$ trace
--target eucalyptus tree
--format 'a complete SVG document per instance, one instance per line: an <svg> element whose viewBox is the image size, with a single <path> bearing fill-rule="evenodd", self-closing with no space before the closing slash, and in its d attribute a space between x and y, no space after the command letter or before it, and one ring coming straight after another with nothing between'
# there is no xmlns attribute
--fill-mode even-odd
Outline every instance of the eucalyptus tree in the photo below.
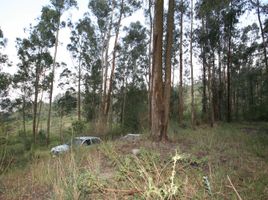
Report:
<svg viewBox="0 0 268 200"><path fill-rule="evenodd" d="M40 24L34 27L30 27L29 32L29 37L22 39L18 38L17 41L18 56L21 61L21 67L22 73L26 72L29 77L29 80L32 80L31 84L34 89L33 112L33 129L32 129L34 141L36 144L37 121L37 116L38 98L40 90L42 78L45 76L45 71L49 69L53 62L52 58L50 54L49 49L53 44L53 37L49 37L48 32L44 31L40 31Z"/></svg>
<svg viewBox="0 0 268 200"><path fill-rule="evenodd" d="M74 90L70 89L69 89L63 94L56 98L55 103L56 111L57 109L59 116L60 114L60 139L62 143L63 141L62 127L63 125L63 117L66 115L70 114L76 107L77 101L75 96L74 95Z"/></svg>
<svg viewBox="0 0 268 200"><path fill-rule="evenodd" d="M219 15L217 13L218 5L220 8L220 3L216 2L215 4L211 5L209 1L201 1L198 8L198 16L202 21L202 26L200 27L199 38L199 43L202 50L202 54L201 55L203 63L203 91L203 99L205 97L207 89L208 95L209 108L208 106L209 113L209 117L210 125L212 126L214 125L215 111L215 106L214 95L216 95L215 88L215 74L216 70L215 61L215 53L217 48L220 31L219 27L220 25ZM204 111L207 109L205 104L204 106ZM206 82L206 75L208 79ZM205 101L206 99L202 100ZM207 71L207 76L206 74Z"/></svg>
<svg viewBox="0 0 268 200"><path fill-rule="evenodd" d="M87 72L84 77L84 87L85 87L83 104L84 110L84 114L86 118L86 120L97 120L100 115L99 111L101 102L101 97L100 93L102 85L101 66L102 68L101 61L102 60L97 60L89 65L88 64Z"/></svg>
<svg viewBox="0 0 268 200"><path fill-rule="evenodd" d="M115 15L117 18L117 20L114 25L115 31L114 29L115 35L114 44L112 54L112 61L111 72L109 80L107 95L105 95L106 97L104 107L104 119L107 120L107 118L109 111L111 102L111 97L113 82L114 75L116 63L116 59L118 47L118 42L121 24L123 18L131 16L133 12L135 12L141 5L141 1L139 0L121 0L120 4L117 6L118 10L119 11L115 13Z"/></svg>
<svg viewBox="0 0 268 200"><path fill-rule="evenodd" d="M210 1L202 0L197 5L197 16L202 21L202 25L197 32L199 44L202 51L201 56L204 65L203 72L203 111L205 111L206 107L205 100L206 102L206 87L207 87L209 103L209 117L211 125L213 125L214 117L217 119L221 119L221 114L223 111L222 106L222 102L226 99L226 117L227 121L231 121L232 103L231 81L232 79L231 74L233 69L232 62L232 50L235 46L234 42L237 30L236 24L238 23L238 18L243 12L243 2L237 0L215 1L212 5ZM227 66L226 90L226 98L223 95L224 88L224 83L221 82L226 79L221 75L225 76L225 69L222 70L222 63ZM218 53L218 70L215 63L216 59L216 53ZM216 74L217 70L218 74L219 84L216 84L217 80ZM206 75L208 79L206 82ZM228 42L221 42L226 41Z"/></svg>
<svg viewBox="0 0 268 200"><path fill-rule="evenodd" d="M180 34L179 51L179 102L178 106L179 110L178 109L179 115L179 123L182 123L183 119L184 108L183 91L183 52L184 51L183 47L184 39L183 40L184 32L184 17L186 14L188 6L187 2L185 0L181 0L178 5L179 17Z"/></svg>
<svg viewBox="0 0 268 200"><path fill-rule="evenodd" d="M224 30L225 36L226 41L228 41L227 54L227 121L231 123L232 117L232 99L231 82L232 56L232 49L234 33L235 33L236 29L235 25L239 22L238 18L243 12L243 7L244 3L239 0L229 0L227 6L223 15Z"/></svg>
<svg viewBox="0 0 268 200"><path fill-rule="evenodd" d="M110 42L112 35L112 30L114 23L114 17L116 2L115 0L99 0L101 1L90 0L88 6L89 9L92 14L96 17L97 21L97 27L96 25L95 30L98 40L98 44L100 44L101 68L102 83L101 94L102 99L99 113L100 113L99 119L102 121L104 113L105 108L105 103L107 92L107 84L108 76L109 60Z"/></svg>
<svg viewBox="0 0 268 200"><path fill-rule="evenodd" d="M146 1L144 6L145 6L144 10L145 16L146 21L145 22L149 24L149 30L148 35L149 33L148 51L148 90L148 119L149 128L151 128L151 107L152 87L152 42L153 24L153 15L154 1L152 0L148 0Z"/></svg>
<svg viewBox="0 0 268 200"><path fill-rule="evenodd" d="M163 103L163 84L162 75L163 77L162 70L162 64L163 36L163 10L164 4L162 0L156 0L155 5L154 21L153 38L153 66L152 70L153 74L152 85L152 121L151 134L153 138L156 138L160 136L163 129L163 116L164 112L163 107L162 101Z"/></svg>
<svg viewBox="0 0 268 200"><path fill-rule="evenodd" d="M165 60L165 76L164 89L163 98L164 104L163 129L160 136L160 140L165 139L163 140L167 140L167 134L169 118L170 108L171 85L171 74L172 70L171 69L172 61L172 57L173 45L172 47L173 41L174 23L174 19L175 1L173 0L169 0L168 14L167 19L167 34Z"/></svg>
<svg viewBox="0 0 268 200"><path fill-rule="evenodd" d="M118 90L115 94L119 93L117 98L119 103L120 117L120 122L124 127L131 128L136 127L139 123L139 114L145 111L144 107L146 104L146 99L140 98L144 96L142 95L136 97L130 92L143 92L146 84L146 80L148 71L147 70L149 62L149 59L146 53L147 51L148 38L146 33L147 31L145 27L138 21L137 22L131 23L128 27L124 27L124 31L126 34L122 39L122 41L118 50L119 57L118 60L118 66L115 72L115 85ZM130 106L129 101L133 101ZM132 99L128 99L131 95ZM134 106L137 109L133 109ZM128 113L127 115L124 113Z"/></svg>
<svg viewBox="0 0 268 200"><path fill-rule="evenodd" d="M234 50L234 59L235 73L233 72L234 79L233 82L235 94L233 98L234 104L234 115L238 121L238 119L248 119L246 120L260 119L264 120L268 118L264 115L267 115L267 100L263 97L266 95L265 86L265 63L263 63L263 49L260 44L261 44L260 39L259 28L257 24L253 23L253 24L245 27L241 30L239 35L241 39L237 42L237 46Z"/></svg>
<svg viewBox="0 0 268 200"><path fill-rule="evenodd" d="M50 132L50 123L51 117L52 99L53 91L54 79L55 69L57 64L56 62L58 46L59 38L59 34L60 28L65 26L65 22L62 22L61 19L63 13L67 11L73 7L77 7L77 2L74 0L50 0L50 5L43 7L42 11L41 20L42 25L47 29L49 27L50 29L50 33L53 35L55 39L54 44L54 48L53 63L51 73L51 78L49 96L49 108L48 112L47 129L47 145L49 144Z"/></svg>
<svg viewBox="0 0 268 200"><path fill-rule="evenodd" d="M72 43L68 44L67 49L70 51L73 58L76 64L77 74L78 83L77 102L77 112L78 120L81 120L81 82L83 78L83 68L89 71L94 63L101 59L99 54L99 50L100 48L97 42L97 40L95 32L95 28L92 24L89 14L85 14L83 19L81 19L73 26L71 34L71 42Z"/></svg>
<svg viewBox="0 0 268 200"><path fill-rule="evenodd" d="M4 65L5 64L7 63L8 59L7 55L3 53L3 51L6 45L7 41L7 40L4 36L2 29L1 31L1 26L0 29L0 67L2 68Z"/></svg>
<svg viewBox="0 0 268 200"><path fill-rule="evenodd" d="M251 5L256 9L256 11L258 19L259 26L261 33L262 40L262 44L264 59L266 70L267 75L268 73L268 66L267 49L268 44L267 40L267 37L265 37L265 32L262 20L261 18L261 14L266 12L266 16L268 12L267 5L261 5L260 0L250 0Z"/></svg>
<svg viewBox="0 0 268 200"><path fill-rule="evenodd" d="M11 105L11 101L8 97L9 86L10 86L12 78L10 74L2 71L2 69L8 67L10 64L8 58L8 56L4 53L4 49L6 45L7 41L7 40L4 36L3 32L0 27L0 101L1 99L0 105L2 110L6 110Z"/></svg>
<svg viewBox="0 0 268 200"><path fill-rule="evenodd" d="M195 113L194 96L194 84L193 67L193 14L194 10L193 5L193 0L191 0L191 17L190 34L190 60L191 76L191 121L192 127L194 130L195 126Z"/></svg>
<svg viewBox="0 0 268 200"><path fill-rule="evenodd" d="M13 84L13 88L18 89L20 89L21 92L17 99L17 102L23 107L21 108L22 114L23 133L25 136L26 132L26 118L27 112L26 114L27 107L27 103L28 105L31 101L30 97L33 95L32 83L31 79L33 78L30 75L30 69L28 65L29 63L21 57L21 59L22 59L20 64L18 64L18 68L19 68L15 75L13 77L13 81L12 79ZM18 56L22 56L21 54Z"/></svg>

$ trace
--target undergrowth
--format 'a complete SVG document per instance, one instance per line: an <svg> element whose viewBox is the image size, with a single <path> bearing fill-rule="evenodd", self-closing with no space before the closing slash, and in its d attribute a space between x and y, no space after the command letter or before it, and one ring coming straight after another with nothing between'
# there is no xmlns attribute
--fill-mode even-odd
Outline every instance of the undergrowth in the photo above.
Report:
<svg viewBox="0 0 268 200"><path fill-rule="evenodd" d="M186 128L180 128L175 131L171 131L169 135L173 142L169 143L155 143L143 137L139 140L133 141L116 140L103 143L97 146L91 146L87 148L79 148L60 156L52 157L48 151L39 150L35 152L29 167L18 171L10 171L4 175L2 181L6 185L0 187L0 198L11 199L26 198L30 196L36 199L53 199L57 200L74 199L139 199L150 200L157 199L162 200L183 199L265 199L268 195L267 187L268 183L267 136L265 129L254 126L247 132L244 126L236 124L229 125L221 124L212 128L200 127L193 131ZM133 154L132 149L138 149L137 153ZM33 191L38 196L33 196Z"/></svg>

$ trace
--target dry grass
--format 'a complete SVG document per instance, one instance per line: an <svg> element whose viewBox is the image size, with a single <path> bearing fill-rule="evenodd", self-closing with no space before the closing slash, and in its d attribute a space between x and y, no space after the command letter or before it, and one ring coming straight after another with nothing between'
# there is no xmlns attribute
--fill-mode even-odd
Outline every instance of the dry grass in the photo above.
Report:
<svg viewBox="0 0 268 200"><path fill-rule="evenodd" d="M0 199L109 199L183 199L235 199L240 195L242 199L265 199L268 195L268 163L265 155L268 147L261 143L268 140L268 135L259 131L255 133L246 133L237 125L220 125L212 129L201 127L195 131L187 129L179 129L170 133L173 143L156 143L144 138L134 141L118 141L105 142L101 145L78 149L55 158L44 155L37 159L27 168L10 172L0 179L5 185L0 188ZM202 179L206 176L211 187L210 192ZM131 153L132 149L141 149L136 156ZM254 131L259 128L255 126Z"/></svg>

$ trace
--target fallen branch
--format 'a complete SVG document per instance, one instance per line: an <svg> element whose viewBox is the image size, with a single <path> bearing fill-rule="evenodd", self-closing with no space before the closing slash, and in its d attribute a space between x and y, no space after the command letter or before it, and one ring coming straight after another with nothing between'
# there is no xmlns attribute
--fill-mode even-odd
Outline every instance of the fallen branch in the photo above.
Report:
<svg viewBox="0 0 268 200"><path fill-rule="evenodd" d="M227 174L227 178L232 187L236 194L239 200L243 200L242 199L238 192L234 186L228 175Z"/></svg>
<svg viewBox="0 0 268 200"><path fill-rule="evenodd" d="M127 189L113 189L105 188L101 190L108 192L122 193L126 193L128 195L134 195L136 193L141 193L142 191L141 190L133 189L125 190Z"/></svg>

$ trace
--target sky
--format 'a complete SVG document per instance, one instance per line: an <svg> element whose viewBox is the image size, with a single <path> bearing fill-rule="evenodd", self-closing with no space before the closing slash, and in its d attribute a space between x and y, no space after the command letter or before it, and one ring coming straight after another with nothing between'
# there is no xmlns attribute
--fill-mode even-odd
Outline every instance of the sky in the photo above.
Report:
<svg viewBox="0 0 268 200"><path fill-rule="evenodd" d="M36 24L35 19L41 15L41 11L42 7L49 4L49 0L0 0L0 26L4 34L8 41L7 45L5 49L6 54L8 54L9 58L16 63L17 61L17 53L15 45L15 41L17 37L27 37L24 31L24 28L28 28L31 23ZM66 15L75 21L80 18L87 9L88 0L78 0L79 9L73 9L68 13ZM60 42L66 39L66 36L69 40L69 33L65 30L60 33L61 35ZM65 52L65 48L63 52L61 48L64 45L60 45L59 54Z"/></svg>
<svg viewBox="0 0 268 200"><path fill-rule="evenodd" d="M4 34L4 37L8 39L7 44L4 50L4 54L7 54L9 58L13 63L11 67L6 67L2 69L4 72L15 73L17 69L16 65L19 61L17 57L16 40L17 37L23 38L28 36L28 34L24 32L24 29L29 27L30 24L36 25L36 19L41 16L41 11L42 7L49 4L49 0L0 0L0 26ZM57 59L58 62L64 62L68 65L73 65L73 63L70 54L66 49L66 46L69 40L70 35L70 31L66 28L65 30L61 30L59 36L59 43ZM71 18L75 22L79 20L87 10L88 0L77 0L79 9L73 8L62 17L68 18L67 17ZM53 96L55 97L57 93L61 92L60 88L54 87L55 92ZM59 75L59 71L56 72L56 77ZM12 93L12 96L17 95Z"/></svg>

